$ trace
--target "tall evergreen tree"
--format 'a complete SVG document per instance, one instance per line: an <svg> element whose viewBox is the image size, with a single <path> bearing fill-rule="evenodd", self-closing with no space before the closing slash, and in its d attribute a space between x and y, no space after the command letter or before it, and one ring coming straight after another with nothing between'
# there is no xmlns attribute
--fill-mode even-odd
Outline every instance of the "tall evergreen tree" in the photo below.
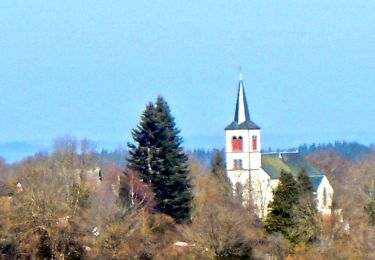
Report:
<svg viewBox="0 0 375 260"><path fill-rule="evenodd" d="M132 136L137 145L128 142L129 152L129 156L127 159L128 163L128 167L139 172L141 177L145 183L154 183L154 179L156 174L155 165L157 161L156 158L156 144L158 136L157 135L158 128L154 104L150 102L147 106L141 117L141 120L137 128L132 130Z"/></svg>
<svg viewBox="0 0 375 260"><path fill-rule="evenodd" d="M269 205L269 213L266 218L265 223L265 228L267 233L274 233L279 232L288 238L289 230L293 223L292 219L293 215L293 207L297 204L298 200L298 193L297 184L292 174L281 170L281 174L279 179L279 183L273 193L273 201Z"/></svg>
<svg viewBox="0 0 375 260"><path fill-rule="evenodd" d="M305 169L301 169L301 170L298 175L297 180L297 185L298 191L300 195L309 195L310 197L313 195L314 189L312 182L311 182L309 177L306 172Z"/></svg>
<svg viewBox="0 0 375 260"><path fill-rule="evenodd" d="M302 169L298 176L296 181L292 175L292 174L281 171L280 182L274 192L273 199L269 206L270 210L265 221L265 228L268 233L274 233L279 232L291 242L295 244L302 243L308 243L314 241L317 236L318 229L317 212L315 200L313 193L314 189L312 184L306 172Z"/></svg>
<svg viewBox="0 0 375 260"><path fill-rule="evenodd" d="M167 103L162 97L158 97L155 104L151 103L147 105L142 117L141 121L137 128L132 131L132 135L136 144L128 144L129 150L128 167L139 172L141 177L144 181L153 185L155 194L156 209L175 218L177 222L181 222L190 219L192 197L190 177L187 164L188 158L181 148L182 138L179 136L180 132L176 126Z"/></svg>
<svg viewBox="0 0 375 260"><path fill-rule="evenodd" d="M290 231L290 238L292 242L297 243L309 243L314 241L317 237L319 227L317 214L318 215L315 198L313 193L314 189L309 177L304 169L302 169L299 174L297 178L298 198L298 203L294 206L293 211L293 224Z"/></svg>

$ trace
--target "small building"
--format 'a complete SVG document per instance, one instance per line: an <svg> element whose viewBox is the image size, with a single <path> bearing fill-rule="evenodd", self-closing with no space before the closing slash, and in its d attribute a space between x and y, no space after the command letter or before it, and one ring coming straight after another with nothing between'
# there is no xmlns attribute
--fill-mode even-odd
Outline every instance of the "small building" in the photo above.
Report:
<svg viewBox="0 0 375 260"><path fill-rule="evenodd" d="M325 215L331 214L331 210L333 194L333 189L325 175L313 166L302 156L298 152L284 153L261 153L261 128L251 120L244 88L242 77L240 77L234 120L225 128L226 134L226 165L227 173L233 187L234 193L241 197L244 204L251 203L254 207L257 214L262 219L267 215L269 203L272 201L273 191L277 186L279 181L279 177L282 170L292 173L295 177L303 169L306 171L314 187L318 211Z"/></svg>
<svg viewBox="0 0 375 260"><path fill-rule="evenodd" d="M300 153L296 152L287 152L283 153L266 153L262 154L262 167L264 171L268 173L271 178L271 182L273 179L276 183L282 170L291 173L296 177L303 168L309 176L310 180L313 185L316 201L318 211L324 215L328 215L331 214L331 208L333 196L333 189L325 175L309 163Z"/></svg>

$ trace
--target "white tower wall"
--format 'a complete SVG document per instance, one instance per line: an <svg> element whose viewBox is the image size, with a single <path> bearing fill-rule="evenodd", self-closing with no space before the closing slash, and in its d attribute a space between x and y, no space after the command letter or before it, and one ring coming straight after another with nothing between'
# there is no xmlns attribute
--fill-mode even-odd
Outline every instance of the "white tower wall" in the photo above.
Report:
<svg viewBox="0 0 375 260"><path fill-rule="evenodd" d="M229 171L234 169L234 160L238 159L242 160L243 169L250 170L255 169L259 169L261 166L261 141L260 130L256 129L257 130L226 130L226 152L227 170ZM242 151L238 150L233 150L232 141L233 136L237 138L242 137L243 143L243 147ZM252 146L253 146L252 139L254 135L256 138L256 147L255 151Z"/></svg>
<svg viewBox="0 0 375 260"><path fill-rule="evenodd" d="M244 205L251 201L255 208L258 215L261 216L264 214L263 206L268 199L262 192L262 189L269 184L269 177L261 168L261 133L260 128L255 123L251 121L244 88L242 78L240 78L234 120L226 129L226 166L228 177L231 182L233 189L235 195L241 196Z"/></svg>

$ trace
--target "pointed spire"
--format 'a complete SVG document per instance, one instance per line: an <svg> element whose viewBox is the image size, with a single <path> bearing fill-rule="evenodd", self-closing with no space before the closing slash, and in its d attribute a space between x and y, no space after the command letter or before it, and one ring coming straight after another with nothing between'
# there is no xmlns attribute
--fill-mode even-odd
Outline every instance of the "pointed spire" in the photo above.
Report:
<svg viewBox="0 0 375 260"><path fill-rule="evenodd" d="M235 116L234 121L240 124L247 121L251 121L250 118L247 102L244 88L242 78L242 74L240 74L240 77L239 86L237 99Z"/></svg>
<svg viewBox="0 0 375 260"><path fill-rule="evenodd" d="M224 129L228 130L249 129L260 129L260 127L253 122L251 121L247 102L244 87L242 73L240 73L240 77L238 91L234 121Z"/></svg>

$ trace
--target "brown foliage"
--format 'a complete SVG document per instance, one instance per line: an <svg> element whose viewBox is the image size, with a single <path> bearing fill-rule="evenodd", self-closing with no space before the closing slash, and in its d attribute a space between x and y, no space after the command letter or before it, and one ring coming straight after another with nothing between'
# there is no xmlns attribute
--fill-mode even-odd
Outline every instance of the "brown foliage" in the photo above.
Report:
<svg viewBox="0 0 375 260"><path fill-rule="evenodd" d="M308 160L326 174L330 181L332 181L334 185L342 183L347 179L348 169L352 167L353 162L346 158L340 154L334 151L328 150L324 150L308 155L307 158Z"/></svg>
<svg viewBox="0 0 375 260"><path fill-rule="evenodd" d="M143 182L139 177L139 173L133 170L127 169L120 174L120 183L119 196L122 201L123 205L126 205L133 209L137 209L146 207L146 208L150 209L154 208L155 203L154 198L153 189L151 185Z"/></svg>
<svg viewBox="0 0 375 260"><path fill-rule="evenodd" d="M374 195L375 188L374 184L375 178L375 157L368 158L364 160L354 163L333 152L319 152L308 157L311 162L317 166L327 174L334 188L335 193L334 195L339 207L343 209L344 224L334 217L326 219L323 223L319 240L319 251L325 258L329 258L370 259L374 258L375 254L375 246L374 242L375 234L373 228L368 226L368 223L364 208L370 198L374 199ZM346 231L343 228L346 224L351 229Z"/></svg>
<svg viewBox="0 0 375 260"><path fill-rule="evenodd" d="M202 175L195 178L195 199L194 204L193 219L191 224L184 226L183 232L187 241L192 245L189 249L191 255L196 259L232 258L236 256L253 257L253 250L262 237L262 232L253 214L243 208L241 204L229 197L222 194L218 188L219 185L218 180L211 175Z"/></svg>
<svg viewBox="0 0 375 260"><path fill-rule="evenodd" d="M163 256L163 249L172 244L173 242L175 231L175 223L171 217L165 215L149 213L146 209L141 209L143 210L130 212L123 217L123 219L107 226L101 239L102 249L101 257L108 259L149 259L153 258L160 259L165 259Z"/></svg>
<svg viewBox="0 0 375 260"><path fill-rule="evenodd" d="M262 224L253 214L251 208L245 209L223 189L223 181L209 173L194 158L190 158L190 170L193 174L194 190L194 205L191 223L178 225L170 217L153 212L153 191L150 186L142 182L136 172L113 167L103 170L103 181L92 181L88 178L82 178L86 169L97 164L90 155L90 144L83 142L81 146L81 154L77 153L77 141L61 139L55 146L56 150L52 155L40 154L31 157L16 165L0 164L0 171L11 173L12 178L7 178L7 183L14 187L17 181L21 181L23 190L15 192L13 198L1 201L0 214L0 250L9 245L13 255L35 257L40 250L42 241L48 235L46 245L51 246L56 257L65 257L71 251L81 252L90 259L136 259L140 258L167 259L227 259L236 257L286 259L375 259L375 230L367 225L367 219L363 208L369 197L374 195L375 165L375 157L356 163L352 163L341 156L332 152L320 152L309 156L309 160L325 172L334 186L336 199L344 212L344 223L340 223L340 217L323 218L317 242L311 245L300 244L292 249L284 237L276 235L265 237L262 230ZM124 208L119 202L119 192L123 200ZM350 231L344 228L347 221L350 225Z"/></svg>
<svg viewBox="0 0 375 260"><path fill-rule="evenodd" d="M334 200L338 208L343 208L344 218L357 218L363 215L363 208L367 200L369 185L375 178L375 164L373 159L369 159L358 163L354 163L339 154L332 151L321 151L308 156L308 160L325 173L330 181L334 189Z"/></svg>

